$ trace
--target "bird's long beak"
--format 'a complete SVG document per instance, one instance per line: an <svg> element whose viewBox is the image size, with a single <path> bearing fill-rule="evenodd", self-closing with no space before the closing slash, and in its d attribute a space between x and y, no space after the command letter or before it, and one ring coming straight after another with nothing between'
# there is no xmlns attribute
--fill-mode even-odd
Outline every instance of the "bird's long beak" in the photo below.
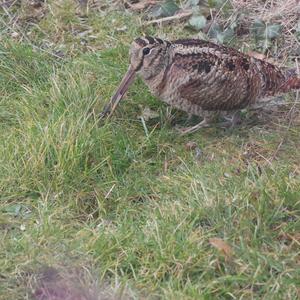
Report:
<svg viewBox="0 0 300 300"><path fill-rule="evenodd" d="M135 78L136 73L134 69L130 66L129 67L120 84L117 90L110 100L108 104L105 107L102 113L101 112L101 117L103 117L107 115L112 115L118 104L122 99L124 95Z"/></svg>

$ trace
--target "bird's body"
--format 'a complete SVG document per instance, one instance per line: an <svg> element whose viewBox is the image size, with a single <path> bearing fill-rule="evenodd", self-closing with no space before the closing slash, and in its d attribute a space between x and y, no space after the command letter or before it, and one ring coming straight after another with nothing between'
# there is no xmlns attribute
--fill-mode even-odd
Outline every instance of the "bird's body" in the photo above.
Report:
<svg viewBox="0 0 300 300"><path fill-rule="evenodd" d="M300 89L300 79L269 63L249 56L232 48L227 47L201 40L190 39L178 40L171 42L165 41L158 38L146 37L138 38L133 42L130 52L131 65L118 90L110 102L111 109L123 96L137 72L149 88L152 93L166 103L190 114L202 116L205 120L192 128L191 132L207 125L207 116L209 112L236 111L257 104L262 98L292 89Z"/></svg>

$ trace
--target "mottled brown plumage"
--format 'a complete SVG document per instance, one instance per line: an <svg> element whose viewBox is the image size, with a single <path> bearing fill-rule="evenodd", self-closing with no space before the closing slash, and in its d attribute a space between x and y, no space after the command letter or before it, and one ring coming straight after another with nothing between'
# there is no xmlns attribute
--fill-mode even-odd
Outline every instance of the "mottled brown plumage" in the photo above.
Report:
<svg viewBox="0 0 300 300"><path fill-rule="evenodd" d="M130 50L130 66L117 91L105 109L104 114L111 113L115 108L124 95L136 74L140 75L152 93L163 101L172 106L194 115L202 116L205 120L183 132L194 132L199 128L207 126L211 112L234 112L258 103L264 97L300 88L300 79L295 74L289 73L265 61L251 57L234 49L202 40L188 39L178 40L171 42L151 37L135 38Z"/></svg>

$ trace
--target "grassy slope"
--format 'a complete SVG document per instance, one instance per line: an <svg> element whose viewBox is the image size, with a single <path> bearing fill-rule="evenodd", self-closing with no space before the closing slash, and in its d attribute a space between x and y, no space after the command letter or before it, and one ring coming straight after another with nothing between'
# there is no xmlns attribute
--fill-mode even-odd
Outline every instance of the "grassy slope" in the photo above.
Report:
<svg viewBox="0 0 300 300"><path fill-rule="evenodd" d="M43 52L33 51L31 47L8 40L3 41L0 52L1 93L0 104L0 231L0 299L27 299L31 294L36 271L42 266L49 265L59 269L91 269L92 277L113 286L126 286L135 297L159 295L169 299L211 299L259 298L272 299L275 292L279 299L295 299L299 293L300 276L299 259L300 202L299 151L299 127L293 126L287 131L287 121L283 120L280 124L245 126L231 131L209 128L187 137L179 137L166 116L166 107L151 96L141 81L135 83L113 119L99 126L96 116L115 88L127 66L127 44L138 32L137 20L132 16L123 17L112 15L106 17L92 14L88 23L99 36L92 45L100 51L83 53L80 41L66 33L60 35L68 54L64 60L58 60ZM64 25L80 26L73 11L53 5L53 13L40 24L42 30L35 29L36 39L42 38L49 22L56 25L49 29L48 39L54 39L55 31ZM141 121L137 118L141 110L139 106L148 106L161 113L159 119L148 121L146 125L150 134L146 135ZM223 238L233 249L234 255L228 259L208 243L211 237ZM203 151L202 157L196 162L194 152L186 150L185 143L192 139ZM114 28L127 25L127 33L118 33L110 26L112 18L118 23ZM284 135L287 135L275 159L270 161ZM176 120L181 120L182 114L175 113Z"/></svg>

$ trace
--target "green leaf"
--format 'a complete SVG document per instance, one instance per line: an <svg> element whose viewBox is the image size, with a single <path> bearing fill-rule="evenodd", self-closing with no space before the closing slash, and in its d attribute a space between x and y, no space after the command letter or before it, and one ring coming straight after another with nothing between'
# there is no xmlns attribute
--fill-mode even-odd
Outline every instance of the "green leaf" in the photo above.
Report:
<svg viewBox="0 0 300 300"><path fill-rule="evenodd" d="M250 29L251 34L253 35L256 40L265 38L265 33L266 27L265 23L261 20L260 19L256 19L252 25Z"/></svg>
<svg viewBox="0 0 300 300"><path fill-rule="evenodd" d="M223 42L227 42L229 41L234 37L235 33L233 29L231 28L227 28L226 30L222 32L222 44Z"/></svg>
<svg viewBox="0 0 300 300"><path fill-rule="evenodd" d="M217 39L217 35L221 33L222 33L223 30L221 26L217 23L213 23L210 28L209 33L208 31L208 35L210 38L214 38Z"/></svg>
<svg viewBox="0 0 300 300"><path fill-rule="evenodd" d="M229 27L224 30L223 29L221 25L217 23L213 23L208 33L209 37L216 40L217 42L222 43L230 41L234 36L235 34L235 32L233 28Z"/></svg>
<svg viewBox="0 0 300 300"><path fill-rule="evenodd" d="M4 211L9 214L14 216L18 216L20 213L22 206L21 204L13 204L4 208Z"/></svg>
<svg viewBox="0 0 300 300"><path fill-rule="evenodd" d="M229 26L229 28L233 30L237 28L238 24L238 21L236 20L232 22Z"/></svg>
<svg viewBox="0 0 300 300"><path fill-rule="evenodd" d="M218 33L217 32L216 39L219 43L223 44L224 41L224 37L223 33Z"/></svg>
<svg viewBox="0 0 300 300"><path fill-rule="evenodd" d="M192 16L189 21L189 23L195 30L199 30L203 29L206 25L207 20L206 19L204 16L200 15L201 16Z"/></svg>
<svg viewBox="0 0 300 300"><path fill-rule="evenodd" d="M296 32L299 33L300 33L300 21L299 21L296 27Z"/></svg>
<svg viewBox="0 0 300 300"><path fill-rule="evenodd" d="M263 48L263 52L264 51L272 47L272 43L270 39L265 38L265 39L260 42L260 46Z"/></svg>
<svg viewBox="0 0 300 300"><path fill-rule="evenodd" d="M185 3L184 8L191 9L199 14L203 14L205 16L210 15L210 8L208 5L207 0L187 0Z"/></svg>
<svg viewBox="0 0 300 300"><path fill-rule="evenodd" d="M185 5L186 8L192 8L196 6L198 6L198 5L200 1L201 0L188 0Z"/></svg>
<svg viewBox="0 0 300 300"><path fill-rule="evenodd" d="M250 30L252 34L255 38L257 40L272 39L276 38L280 35L282 27L280 24L271 24L267 25L266 23L259 19L257 19L253 24Z"/></svg>
<svg viewBox="0 0 300 300"><path fill-rule="evenodd" d="M179 9L179 8L173 0L167 0L161 4L153 6L150 10L148 16L151 18L160 18L164 17L173 16Z"/></svg>
<svg viewBox="0 0 300 300"><path fill-rule="evenodd" d="M226 1L227 0L208 0L208 4L210 8L219 8L223 6Z"/></svg>
<svg viewBox="0 0 300 300"><path fill-rule="evenodd" d="M299 21L296 27L296 37L299 41L300 39L300 21ZM300 50L300 47L298 47L299 48Z"/></svg>
<svg viewBox="0 0 300 300"><path fill-rule="evenodd" d="M268 39L272 39L278 37L280 35L282 27L280 24L270 24L272 25L267 25L266 27L265 34Z"/></svg>

